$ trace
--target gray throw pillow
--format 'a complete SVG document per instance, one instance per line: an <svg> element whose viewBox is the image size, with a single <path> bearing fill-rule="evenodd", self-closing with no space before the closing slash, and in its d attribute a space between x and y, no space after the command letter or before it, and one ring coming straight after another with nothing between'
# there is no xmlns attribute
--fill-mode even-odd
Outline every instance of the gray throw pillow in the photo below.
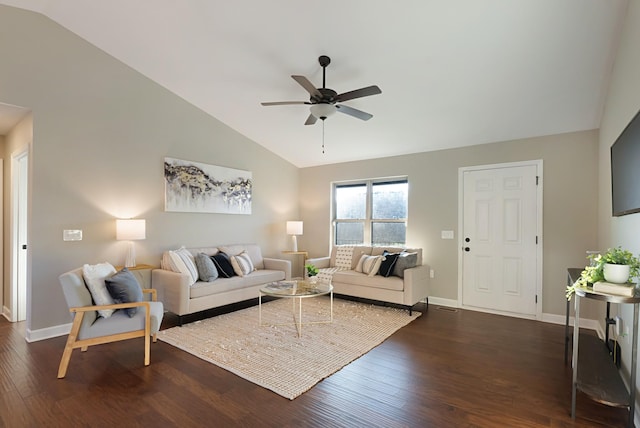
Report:
<svg viewBox="0 0 640 428"><path fill-rule="evenodd" d="M404 270L410 268L417 267L417 253L411 253L403 252L399 254L396 263L393 269L393 275L404 278Z"/></svg>
<svg viewBox="0 0 640 428"><path fill-rule="evenodd" d="M122 303L141 302L143 298L142 288L135 277L127 268L124 268L105 280L106 287L115 303ZM129 317L133 317L137 313L138 307L131 308L124 308Z"/></svg>
<svg viewBox="0 0 640 428"><path fill-rule="evenodd" d="M207 254L203 253L198 253L195 257L195 261L200 281L211 282L217 279L219 275L218 271L212 259Z"/></svg>

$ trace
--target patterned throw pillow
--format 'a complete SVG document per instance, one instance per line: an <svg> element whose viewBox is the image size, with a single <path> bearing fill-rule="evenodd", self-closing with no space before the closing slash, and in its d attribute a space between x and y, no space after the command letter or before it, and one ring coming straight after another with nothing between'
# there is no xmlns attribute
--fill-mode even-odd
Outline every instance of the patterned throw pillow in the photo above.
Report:
<svg viewBox="0 0 640 428"><path fill-rule="evenodd" d="M355 270L358 272L364 273L369 276L373 276L377 274L379 270L382 260L382 256L374 256L362 255Z"/></svg>
<svg viewBox="0 0 640 428"><path fill-rule="evenodd" d="M353 256L354 248L353 246L338 246L336 249L336 254L335 267L345 268L347 269L351 269Z"/></svg>
<svg viewBox="0 0 640 428"><path fill-rule="evenodd" d="M238 276L243 276L247 275L255 270L252 262L249 256L245 250L239 254L230 257L230 261L234 271Z"/></svg>
<svg viewBox="0 0 640 428"><path fill-rule="evenodd" d="M106 286L105 279L116 273L116 270L110 263L106 262L94 265L84 264L83 267L83 274L84 280L96 305L109 305L115 303L108 291ZM108 318L113 314L114 310L112 309L104 309L97 312L104 318Z"/></svg>

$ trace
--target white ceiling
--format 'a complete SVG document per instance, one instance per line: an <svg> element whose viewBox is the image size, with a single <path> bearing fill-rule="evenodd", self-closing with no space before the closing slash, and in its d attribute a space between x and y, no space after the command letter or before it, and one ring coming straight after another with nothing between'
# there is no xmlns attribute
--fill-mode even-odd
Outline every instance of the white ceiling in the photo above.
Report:
<svg viewBox="0 0 640 428"><path fill-rule="evenodd" d="M404 0L400 2L377 0L326 0L314 3L296 0L108 0L0 0L2 4L37 10L283 158L300 167L412 153L598 128L627 0ZM317 58L324 53L333 59L327 70L327 86L339 93L375 84L383 90L381 94L344 103L374 115L367 122L339 113L326 119L324 155L321 150L322 124L303 126L309 112L305 105L262 107L260 101L307 100L309 95L289 75L305 75L319 88L322 84L322 73Z"/></svg>

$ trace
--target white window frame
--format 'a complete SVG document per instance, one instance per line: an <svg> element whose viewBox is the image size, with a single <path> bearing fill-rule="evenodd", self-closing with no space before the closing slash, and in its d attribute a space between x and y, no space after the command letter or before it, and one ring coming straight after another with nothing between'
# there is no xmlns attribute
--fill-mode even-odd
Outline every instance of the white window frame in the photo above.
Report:
<svg viewBox="0 0 640 428"><path fill-rule="evenodd" d="M405 224L405 231L408 223L408 217L399 219L372 219L373 207L373 185L380 184L398 182L406 182L408 186L409 181L407 176L401 176L399 177L393 177L370 179L336 182L332 183L331 210L332 219L331 226L331 240L332 246L336 245L336 230L338 223L364 223L363 243L359 245L372 246L372 229L373 223L401 223ZM336 196L337 188L349 186L357 186L363 184L366 188L366 207L365 214L366 218L360 219L337 219L337 211ZM406 245L406 233L405 235L405 243ZM408 214L408 205L407 207L407 216Z"/></svg>

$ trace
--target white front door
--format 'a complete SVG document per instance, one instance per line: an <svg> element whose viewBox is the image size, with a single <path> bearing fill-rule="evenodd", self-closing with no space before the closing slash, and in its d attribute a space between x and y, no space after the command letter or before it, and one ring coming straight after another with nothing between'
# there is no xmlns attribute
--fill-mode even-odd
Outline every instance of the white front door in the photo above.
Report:
<svg viewBox="0 0 640 428"><path fill-rule="evenodd" d="M539 209L537 184L538 164L533 163L515 166L496 166L486 169L471 169L462 171L462 206L463 228L461 233L462 243L462 306L533 318L537 316L538 252L538 216L542 214Z"/></svg>

